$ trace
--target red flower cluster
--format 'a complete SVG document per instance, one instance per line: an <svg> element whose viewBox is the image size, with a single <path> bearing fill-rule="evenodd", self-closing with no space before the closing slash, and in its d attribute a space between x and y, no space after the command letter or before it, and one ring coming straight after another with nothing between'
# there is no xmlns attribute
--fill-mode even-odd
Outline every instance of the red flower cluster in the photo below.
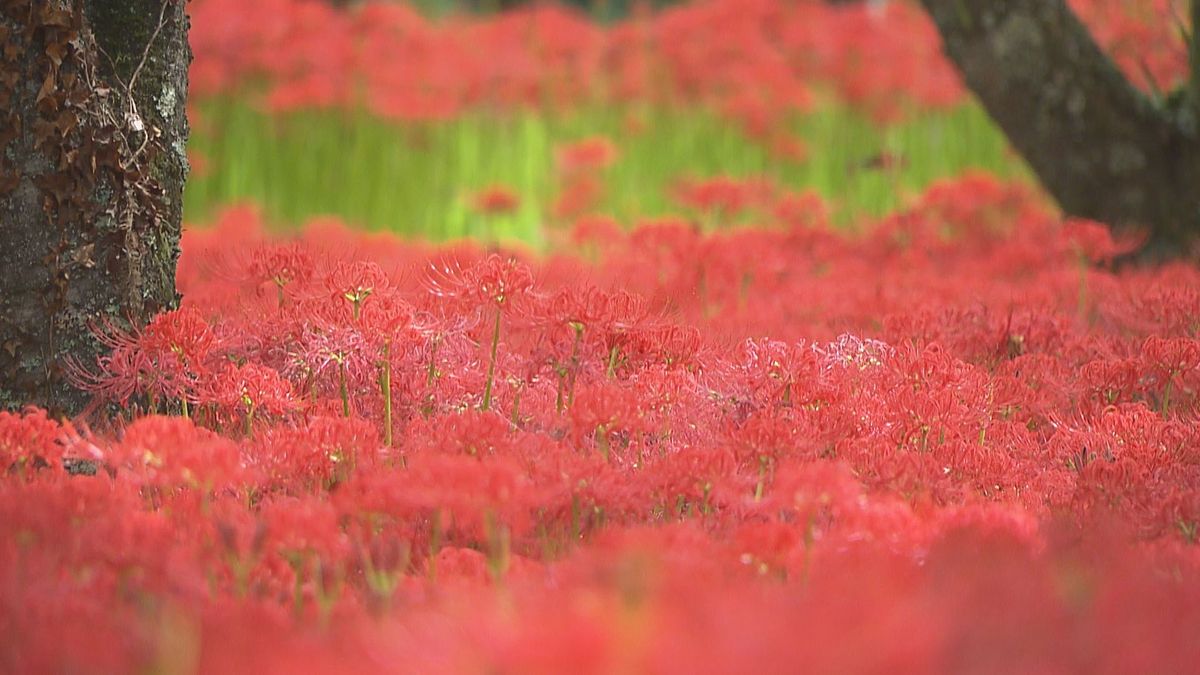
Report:
<svg viewBox="0 0 1200 675"><path fill-rule="evenodd" d="M479 214L487 216L492 215L500 215L514 212L520 207L520 198L514 191L507 187L500 185L492 185L476 193L472 200L472 206Z"/></svg>
<svg viewBox="0 0 1200 675"><path fill-rule="evenodd" d="M1200 661L1200 425L1200 271L1187 265L1113 271L1109 261L1122 246L1095 224L1062 222L1024 188L970 176L929 189L913 207L849 235L825 228L815 198L768 192L755 196L763 226L707 235L680 221L649 222L625 231L585 220L575 238L592 246L590 260L566 250L533 262L467 247L437 250L318 225L287 243L266 238L251 210L231 210L214 229L187 232L179 274L185 305L134 334L99 325L114 349L97 364L78 364L77 376L125 415L70 428L37 411L0 416L0 670L16 672L553 672L1028 671L1179 672Z"/></svg>
<svg viewBox="0 0 1200 675"><path fill-rule="evenodd" d="M618 150L613 141L601 136L595 136L559 146L556 150L556 159L560 191L552 212L557 218L567 220L573 219L595 210L604 195L605 185L603 171L617 160Z"/></svg>
<svg viewBox="0 0 1200 675"><path fill-rule="evenodd" d="M680 181L675 190L675 198L680 205L705 215L726 216L747 212L768 205L775 205L774 186L764 179L739 179L726 176L719 176L703 180L687 179Z"/></svg>
<svg viewBox="0 0 1200 675"><path fill-rule="evenodd" d="M364 105L379 115L403 120L448 118L475 107L547 106L567 108L589 102L647 101L684 105L705 104L731 115L755 134L770 134L785 156L803 152L774 133L783 119L828 92L885 120L901 115L908 106L946 106L962 100L957 76L941 55L938 34L916 3L900 0L837 4L816 0L702 0L654 14L641 13L610 27L599 26L568 10L538 3L494 17L455 16L435 22L403 4L375 0L348 12L314 0L193 0L191 86L200 95L229 91L250 82L267 82L266 103L271 109ZM1072 0L1072 4L1134 81L1167 90L1187 73L1186 46L1178 27L1183 0Z"/></svg>

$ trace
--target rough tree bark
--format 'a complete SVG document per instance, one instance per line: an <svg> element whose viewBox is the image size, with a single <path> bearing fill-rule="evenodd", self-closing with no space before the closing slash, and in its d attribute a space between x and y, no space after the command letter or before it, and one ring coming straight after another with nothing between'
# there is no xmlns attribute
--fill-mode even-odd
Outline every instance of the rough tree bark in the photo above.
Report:
<svg viewBox="0 0 1200 675"><path fill-rule="evenodd" d="M1147 228L1149 236L1142 257L1152 259L1193 253L1200 231L1200 114L1196 91L1184 90L1159 103L1135 88L1101 49L1064 0L921 0L943 37L945 51L959 69L965 81L1066 214L1106 222L1116 229Z"/></svg>
<svg viewBox="0 0 1200 675"><path fill-rule="evenodd" d="M102 348L92 328L110 323L125 327L144 324L154 313L176 305L175 273L182 216L182 190L187 172L185 100L190 53L184 0L0 0L0 410L36 403L62 415L81 411L89 397L72 385L64 370L70 358L89 365Z"/></svg>

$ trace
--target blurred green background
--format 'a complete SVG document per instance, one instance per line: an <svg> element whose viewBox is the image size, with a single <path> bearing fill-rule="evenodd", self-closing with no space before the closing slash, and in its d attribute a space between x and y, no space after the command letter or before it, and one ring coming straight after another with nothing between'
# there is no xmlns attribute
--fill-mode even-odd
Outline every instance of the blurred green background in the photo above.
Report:
<svg viewBox="0 0 1200 675"><path fill-rule="evenodd" d="M759 139L751 138L732 122L702 110L592 108L567 114L530 110L503 115L475 113L450 121L400 125L361 112L321 111L264 114L242 100L214 99L198 104L204 121L193 133L190 148L199 159L185 198L188 222L206 222L222 204L253 199L276 222L299 223L314 215L334 215L364 228L439 239L478 236L543 244L545 226L553 220L552 206L565 187L556 172L554 150L558 145L595 136L607 137L617 145L617 161L603 172L604 188L596 211L624 220L683 212L670 195L679 178L724 176L768 179L789 191L813 190L832 202L835 222L843 224L889 212L934 180L977 167L1003 177L1025 172L983 111L971 103L947 112L920 112L900 124L881 126L846 108L825 105L790 120L789 131L804 144L803 160L780 157ZM514 213L485 215L472 208L477 192L499 184L518 195L520 204ZM630 118L638 120L638 133L628 131Z"/></svg>

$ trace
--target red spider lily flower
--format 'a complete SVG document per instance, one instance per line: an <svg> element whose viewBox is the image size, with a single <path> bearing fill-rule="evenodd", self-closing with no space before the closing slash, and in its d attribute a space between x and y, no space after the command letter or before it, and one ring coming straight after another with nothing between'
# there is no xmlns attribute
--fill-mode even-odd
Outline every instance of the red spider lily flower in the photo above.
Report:
<svg viewBox="0 0 1200 675"><path fill-rule="evenodd" d="M576 220L572 226L571 235L571 242L577 245L606 245L620 243L625 237L625 233L619 222L612 218L604 216L585 216Z"/></svg>
<svg viewBox="0 0 1200 675"><path fill-rule="evenodd" d="M197 309L185 307L174 311L156 315L142 331L138 341L139 348L161 354L174 354L183 369L200 370L218 344L208 324Z"/></svg>
<svg viewBox="0 0 1200 675"><path fill-rule="evenodd" d="M545 327L563 327L578 326L580 330L590 333L605 330L624 321L630 325L645 316L644 300L624 290L609 291L590 286L562 288L551 294L538 298L522 307L525 318L532 324Z"/></svg>
<svg viewBox="0 0 1200 675"><path fill-rule="evenodd" d="M687 180L680 183L675 190L675 198L681 205L704 212L715 213L725 216L734 216L752 208L761 208L771 202L775 189L770 182L763 180L746 180L722 176L703 180Z"/></svg>
<svg viewBox="0 0 1200 675"><path fill-rule="evenodd" d="M568 144L561 145L556 150L556 160L559 171L566 175L597 172L610 166L615 162L618 156L617 146L609 139L597 136L584 139Z"/></svg>
<svg viewBox="0 0 1200 675"><path fill-rule="evenodd" d="M1079 382L1089 394L1095 397L1098 403L1105 406L1129 402L1144 377L1142 360L1130 358L1128 359L1097 359L1084 364L1079 371Z"/></svg>
<svg viewBox="0 0 1200 675"><path fill-rule="evenodd" d="M108 450L105 461L115 470L131 472L139 483L167 488L186 487L209 491L225 487L243 477L240 451L235 443L206 429L196 427L190 420L159 416L148 416L135 421L126 428L119 443Z"/></svg>
<svg viewBox="0 0 1200 675"><path fill-rule="evenodd" d="M349 302L352 308L352 318L357 322L363 305L372 294L387 289L390 283L388 276L378 264L366 261L357 261L349 263L340 262L330 271L324 283L334 299Z"/></svg>
<svg viewBox="0 0 1200 675"><path fill-rule="evenodd" d="M404 472L376 473L364 477L354 487L362 493L353 497L346 495L370 511L394 518L425 518L440 512L442 525L450 527L439 535L448 537L451 543L485 542L489 535L488 529L501 524L516 533L525 531L529 523L530 492L524 488L527 482L524 472L514 461L497 458L487 462L465 455L438 454L410 458L408 468Z"/></svg>
<svg viewBox="0 0 1200 675"><path fill-rule="evenodd" d="M773 156L785 161L800 164L806 162L810 155L809 147L802 139L790 134L778 134L770 141L770 150Z"/></svg>
<svg viewBox="0 0 1200 675"><path fill-rule="evenodd" d="M303 284L310 280L314 272L315 262L305 246L295 243L288 244L267 244L256 247L250 254L249 273L258 286L269 284L275 289L281 305L287 288L294 284Z"/></svg>
<svg viewBox="0 0 1200 675"><path fill-rule="evenodd" d="M497 254L491 254L466 269L453 267L449 264L432 265L427 280L427 287L434 296L467 306L481 308L489 305L501 309L507 308L524 296L533 286L533 276L530 267L511 258L505 258Z"/></svg>
<svg viewBox="0 0 1200 675"><path fill-rule="evenodd" d="M510 214L516 212L520 205L520 199L516 192L506 186L494 185L477 192L471 199L472 208L484 215L495 215Z"/></svg>
<svg viewBox="0 0 1200 675"><path fill-rule="evenodd" d="M645 323L635 328L624 335L619 348L621 356L627 361L639 364L643 367L647 364L665 365L677 367L689 367L695 364L695 358L699 353L701 345L701 336L697 328L664 323Z"/></svg>
<svg viewBox="0 0 1200 675"><path fill-rule="evenodd" d="M1143 360L1155 371L1163 375L1175 375L1188 372L1200 367L1200 340L1189 338L1163 338L1152 335L1143 342L1141 350Z"/></svg>
<svg viewBox="0 0 1200 675"><path fill-rule="evenodd" d="M1191 382L1195 383L1195 374L1200 365L1200 340L1189 338L1163 338L1152 335L1143 342L1141 359L1147 369L1153 373L1163 385L1160 402L1160 409L1165 414L1169 413L1172 402L1172 395L1176 393L1175 387L1179 378L1191 375ZM1195 398L1195 391L1183 392Z"/></svg>
<svg viewBox="0 0 1200 675"><path fill-rule="evenodd" d="M357 396L373 379L381 345L373 344L358 325L346 325L321 322L306 326L299 337L296 352L292 354L287 367L289 374L306 380L308 388L314 395L319 388L336 391L341 404L343 415L349 417L355 407L353 403Z"/></svg>
<svg viewBox="0 0 1200 675"><path fill-rule="evenodd" d="M1103 224L1081 219L1071 219L1064 224L1065 238L1084 260L1094 264L1111 262L1113 259L1137 249L1142 242L1142 237L1132 233L1127 233L1119 237L1114 237L1112 229Z"/></svg>
<svg viewBox="0 0 1200 675"><path fill-rule="evenodd" d="M624 447L613 448L615 441L624 444L637 443L636 436L652 429L641 407L638 392L626 386L611 382L601 382L581 388L570 411L572 426L572 436L578 445L595 445L609 462L616 450L622 451L616 455L624 462L633 461L624 451Z"/></svg>
<svg viewBox="0 0 1200 675"><path fill-rule="evenodd" d="M208 374L210 357L219 340L195 308L184 308L156 315L143 330L125 331L109 324L98 331L98 337L112 352L97 359L97 371L93 372L77 363L70 363L68 373L80 387L106 399L124 405L135 395L148 395L151 399L151 408L169 400L181 401L186 415L189 402L194 402L200 382Z"/></svg>
<svg viewBox="0 0 1200 675"><path fill-rule="evenodd" d="M335 506L327 500L306 495L301 497L281 497L267 500L262 507L261 549L265 556L275 555L286 561L293 571L303 573L303 562L316 558L329 562L345 557L351 552L351 541L339 522L341 515Z"/></svg>
<svg viewBox="0 0 1200 675"><path fill-rule="evenodd" d="M418 315L418 310L412 303L400 296L397 290L389 288L389 291L376 295L372 303L365 307L361 318L365 329L369 331L377 331L385 335L403 335L423 328L423 320Z"/></svg>
<svg viewBox="0 0 1200 675"><path fill-rule="evenodd" d="M799 229L825 229L829 222L829 207L821 197L814 192L807 191L799 194L786 193L781 195L773 206L773 214L780 222L789 227Z"/></svg>
<svg viewBox="0 0 1200 675"><path fill-rule="evenodd" d="M207 388L198 399L201 404L212 403L228 418L241 418L247 433L252 430L256 420L263 421L288 415L299 408L299 400L294 391L291 383L276 370L253 363L241 365L226 363L213 377Z"/></svg>
<svg viewBox="0 0 1200 675"><path fill-rule="evenodd" d="M342 369L356 377L369 376L376 358L376 349L365 333L353 326L332 325L324 323L312 323L301 333L298 346L289 364L289 373L296 376L308 374L321 378Z"/></svg>
<svg viewBox="0 0 1200 675"><path fill-rule="evenodd" d="M808 345L802 343L796 344L764 339L746 342L743 366L746 385L754 399L760 405L769 405L797 406L809 403L819 390L822 371L822 357Z"/></svg>
<svg viewBox="0 0 1200 675"><path fill-rule="evenodd" d="M582 174L571 178L566 181L554 203L553 212L556 217L562 219L576 218L598 207L604 197L604 186L601 180L594 176L586 174Z"/></svg>
<svg viewBox="0 0 1200 675"><path fill-rule="evenodd" d="M60 424L49 418L45 410L33 408L21 413L0 411L0 472L9 472L15 470L20 474L41 467L60 467L64 450L62 439L64 431Z"/></svg>
<svg viewBox="0 0 1200 675"><path fill-rule="evenodd" d="M495 411L467 411L452 413L426 421L418 421L409 430L412 440L409 450L415 454L441 454L466 455L482 459L493 456L516 457L517 445L511 422Z"/></svg>
<svg viewBox="0 0 1200 675"><path fill-rule="evenodd" d="M275 425L256 435L246 458L247 465L260 477L262 489L289 493L326 489L348 478L353 470L364 466L369 467L377 464L376 454L380 447L380 438L374 424L366 420L319 414L296 426Z"/></svg>

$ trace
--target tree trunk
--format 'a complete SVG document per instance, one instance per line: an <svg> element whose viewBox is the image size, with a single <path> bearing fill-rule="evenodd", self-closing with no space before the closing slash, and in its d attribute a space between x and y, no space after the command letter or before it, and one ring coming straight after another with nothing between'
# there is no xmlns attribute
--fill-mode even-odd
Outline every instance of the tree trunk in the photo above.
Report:
<svg viewBox="0 0 1200 675"><path fill-rule="evenodd" d="M1146 228L1150 237L1143 251L1152 258L1193 253L1200 228L1200 136L1197 109L1184 94L1158 104L1130 84L1063 0L921 0L943 36L945 51L958 67L967 84L1064 211L1069 215L1102 221L1119 230L1133 227Z"/></svg>
<svg viewBox="0 0 1200 675"><path fill-rule="evenodd" d="M0 373L0 410L38 404L60 414L77 414L91 397L71 384L65 370L71 358L89 366L103 347L94 330L112 324L128 329L142 326L153 314L176 305L175 273L182 216L182 191L187 172L185 100L190 53L184 0L0 0Z"/></svg>

